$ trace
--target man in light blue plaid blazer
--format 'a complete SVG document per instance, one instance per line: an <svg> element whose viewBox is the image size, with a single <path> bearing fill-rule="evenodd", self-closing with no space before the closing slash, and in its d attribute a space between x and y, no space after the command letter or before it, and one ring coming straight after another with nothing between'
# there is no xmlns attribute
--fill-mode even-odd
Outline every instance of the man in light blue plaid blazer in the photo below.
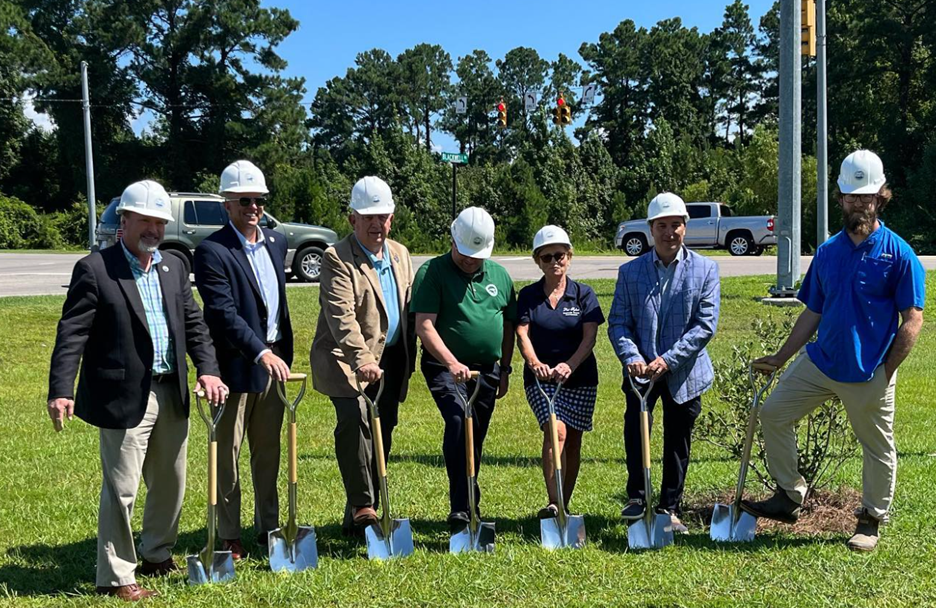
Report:
<svg viewBox="0 0 936 608"><path fill-rule="evenodd" d="M624 519L640 519L647 507L643 479L640 426L640 402L631 389L627 375L657 380L648 399L647 406L651 413L657 400L663 400L663 477L657 511L670 514L676 531L687 532L678 517L689 459L692 428L701 410L701 395L711 387L714 378L711 361L705 347L715 333L719 314L720 286L717 264L687 249L683 244L688 216L684 202L675 194L663 193L651 201L648 214L654 246L652 250L620 268L609 320L609 338L624 368L624 389L626 404L624 436L628 474L628 502L621 514Z"/></svg>

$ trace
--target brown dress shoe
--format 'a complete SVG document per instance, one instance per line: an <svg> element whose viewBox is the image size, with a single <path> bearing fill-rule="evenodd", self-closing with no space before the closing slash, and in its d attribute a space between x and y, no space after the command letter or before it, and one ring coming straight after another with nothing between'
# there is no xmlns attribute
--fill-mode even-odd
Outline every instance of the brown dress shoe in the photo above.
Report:
<svg viewBox="0 0 936 608"><path fill-rule="evenodd" d="M145 576L166 576L181 571L180 567L170 558L162 562L150 562L144 559L141 565L138 569L138 574Z"/></svg>
<svg viewBox="0 0 936 608"><path fill-rule="evenodd" d="M247 553L240 539L223 540L222 541L222 551L230 551L232 555L233 560L240 560L245 557Z"/></svg>
<svg viewBox="0 0 936 608"><path fill-rule="evenodd" d="M378 520L376 512L371 506L365 506L363 507L352 507L352 518L355 525L361 527L376 523Z"/></svg>
<svg viewBox="0 0 936 608"><path fill-rule="evenodd" d="M129 585L110 587L96 587L97 594L115 596L125 601L136 601L159 596L158 592L144 589L135 583Z"/></svg>

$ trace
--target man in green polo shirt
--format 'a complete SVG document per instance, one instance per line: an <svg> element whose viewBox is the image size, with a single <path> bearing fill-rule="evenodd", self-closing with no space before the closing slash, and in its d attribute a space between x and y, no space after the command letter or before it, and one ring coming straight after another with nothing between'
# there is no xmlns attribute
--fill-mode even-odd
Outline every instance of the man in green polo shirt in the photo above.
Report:
<svg viewBox="0 0 936 608"><path fill-rule="evenodd" d="M497 399L506 395L514 346L514 328L516 316L516 299L512 279L503 267L489 259L494 245L494 221L487 212L477 207L464 209L453 223L451 229L452 242L451 251L425 263L416 273L411 310L416 315L416 330L423 346L421 367L430 391L445 422L443 453L448 474L451 512L447 520L453 531L459 530L469 522L463 406L455 393L471 394L475 387L469 373L478 370L481 387L474 406L474 444L476 468L480 468L483 444ZM475 495L480 502L480 489L475 487Z"/></svg>

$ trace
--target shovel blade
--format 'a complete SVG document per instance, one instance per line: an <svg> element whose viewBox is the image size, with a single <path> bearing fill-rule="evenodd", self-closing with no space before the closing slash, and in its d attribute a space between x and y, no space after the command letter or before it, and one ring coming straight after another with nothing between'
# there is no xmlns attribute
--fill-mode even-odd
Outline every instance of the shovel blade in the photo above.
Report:
<svg viewBox="0 0 936 608"><path fill-rule="evenodd" d="M495 523L480 523L476 534L472 535L468 527L452 536L450 540L450 552L455 553L478 552L493 552L495 544Z"/></svg>
<svg viewBox="0 0 936 608"><path fill-rule="evenodd" d="M542 546L548 549L569 548L579 549L584 546L586 535L583 515L569 515L566 519L566 525L564 531L557 518L550 518L541 520L541 530Z"/></svg>
<svg viewBox="0 0 936 608"><path fill-rule="evenodd" d="M296 537L291 544L280 529L269 532L269 556L271 570L275 572L298 572L308 569L313 569L317 567L318 559L316 536L314 528L309 526L298 526Z"/></svg>
<svg viewBox="0 0 936 608"><path fill-rule="evenodd" d="M198 585L212 583L221 583L233 580L235 575L232 555L230 551L217 551L212 553L212 562L208 569L199 555L187 556L188 584L193 585Z"/></svg>
<svg viewBox="0 0 936 608"><path fill-rule="evenodd" d="M649 521L645 518L634 522L628 527L628 545L631 550L658 549L673 543L672 521L669 516L664 514L656 514Z"/></svg>
<svg viewBox="0 0 936 608"><path fill-rule="evenodd" d="M756 518L742 510L736 522L734 520L735 514L733 505L715 504L710 532L711 540L722 542L749 542L754 540L756 529Z"/></svg>
<svg viewBox="0 0 936 608"><path fill-rule="evenodd" d="M379 524L371 524L365 530L365 535L369 560L384 560L409 556L414 552L414 545L411 527L408 519L395 519L391 522L389 534L385 535Z"/></svg>

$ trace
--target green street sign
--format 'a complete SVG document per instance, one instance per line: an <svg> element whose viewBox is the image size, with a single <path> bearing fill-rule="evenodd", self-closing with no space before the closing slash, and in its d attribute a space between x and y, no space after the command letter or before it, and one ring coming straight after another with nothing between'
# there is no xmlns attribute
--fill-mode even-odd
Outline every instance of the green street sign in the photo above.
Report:
<svg viewBox="0 0 936 608"><path fill-rule="evenodd" d="M455 153L443 152L441 156L443 162L449 162L459 164L468 164L468 154L464 153Z"/></svg>

